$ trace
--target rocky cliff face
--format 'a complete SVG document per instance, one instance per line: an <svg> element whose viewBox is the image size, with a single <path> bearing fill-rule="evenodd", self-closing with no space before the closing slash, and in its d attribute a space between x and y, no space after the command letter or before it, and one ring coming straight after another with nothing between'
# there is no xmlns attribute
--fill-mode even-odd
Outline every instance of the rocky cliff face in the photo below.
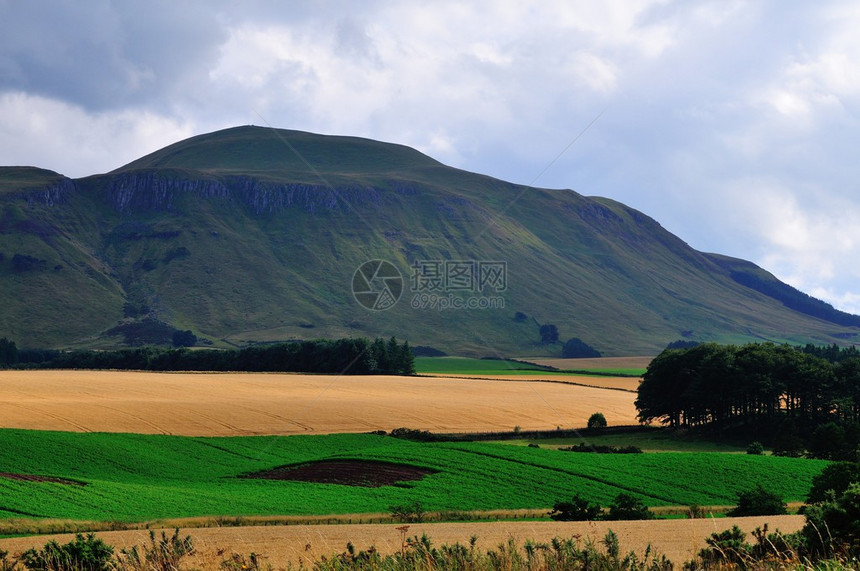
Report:
<svg viewBox="0 0 860 571"><path fill-rule="evenodd" d="M342 209L358 204L380 204L381 192L373 187L359 186L342 186L337 188L320 185L297 183L273 183L246 176L229 176L221 178L181 178L154 171L142 171L114 175L106 182L105 191L108 202L117 212L127 215L148 211L170 211L177 210L182 195L192 195L200 199L236 201L257 216L276 213L291 208L300 208L308 212Z"/></svg>
<svg viewBox="0 0 860 571"><path fill-rule="evenodd" d="M29 189L22 191L19 195L20 198L26 200L29 206L42 205L52 207L66 202L69 195L75 192L76 188L75 182L68 178L63 177L62 179L43 188L35 189Z"/></svg>

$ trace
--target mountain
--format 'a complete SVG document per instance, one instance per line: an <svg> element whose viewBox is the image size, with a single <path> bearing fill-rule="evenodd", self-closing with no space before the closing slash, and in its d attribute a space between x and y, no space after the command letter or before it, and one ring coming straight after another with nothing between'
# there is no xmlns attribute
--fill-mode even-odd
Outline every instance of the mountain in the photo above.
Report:
<svg viewBox="0 0 860 571"><path fill-rule="evenodd" d="M445 166L411 148L364 139L246 126L194 137L169 146L111 172L73 180L54 172L30 167L0 167L0 334L25 347L101 347L168 338L172 329L191 330L205 343L224 346L298 338L389 335L451 353L481 355L560 354L560 344L541 344L540 325L555 324L562 342L575 336L606 355L651 354L677 339L741 342L766 339L781 342L845 343L860 334L860 320L797 291L750 262L696 251L641 212L605 198L583 196L572 191L531 188ZM446 300L473 298L475 309L427 309L433 294ZM400 297L389 309L372 311L359 303L389 305Z"/></svg>

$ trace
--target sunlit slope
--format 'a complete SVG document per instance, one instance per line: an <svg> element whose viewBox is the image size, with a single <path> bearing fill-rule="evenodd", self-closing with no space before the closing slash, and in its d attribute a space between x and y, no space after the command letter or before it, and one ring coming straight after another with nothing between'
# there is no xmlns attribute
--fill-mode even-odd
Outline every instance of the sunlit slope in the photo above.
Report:
<svg viewBox="0 0 860 571"><path fill-rule="evenodd" d="M540 345L539 325L556 324L562 341L576 336L605 354L650 354L678 338L727 341L771 340L827 343L849 339L859 331L852 321L814 317L803 307L792 309L774 291L786 286L765 272L759 282L745 278L723 258L697 252L642 213L608 199L586 197L572 191L529 188L447 167L408 147L363 139L241 126L179 142L106 174L73 181L40 170L0 169L0 324L0 333L25 346L99 345L120 342L120 336L97 337L122 321L156 319L221 344L338 336L395 336L452 353L558 355L561 345ZM505 262L507 282L502 292L490 287L465 292L465 296L496 298L492 309L434 309L414 295L411 269L416 260ZM404 291L397 305L385 311L368 311L354 299L351 289L353 273L365 260L387 259L402 272ZM31 268L11 263L15 253L35 258Z"/></svg>

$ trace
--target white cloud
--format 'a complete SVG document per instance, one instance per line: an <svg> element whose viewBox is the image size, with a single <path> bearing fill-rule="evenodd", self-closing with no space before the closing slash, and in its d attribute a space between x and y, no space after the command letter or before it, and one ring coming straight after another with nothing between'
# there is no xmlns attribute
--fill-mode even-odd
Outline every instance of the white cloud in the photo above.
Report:
<svg viewBox="0 0 860 571"><path fill-rule="evenodd" d="M860 206L829 195L824 191L817 189L823 201L817 206L802 205L798 195L799 191L779 181L767 179L744 179L733 181L723 195L736 210L737 216L734 226L743 233L751 246L742 256L757 263L791 285L844 309L854 309L851 290L860 278L860 267L852 262L860 258Z"/></svg>
<svg viewBox="0 0 860 571"><path fill-rule="evenodd" d="M56 171L71 177L79 177L106 172L178 140L191 136L193 131L190 125L146 111L128 110L113 112L89 113L76 106L46 98L19 93L0 94L0 152L5 164L35 166Z"/></svg>
<svg viewBox="0 0 860 571"><path fill-rule="evenodd" d="M854 155L860 143L860 10L854 2L778 3L714 0L692 2L637 0L464 3L447 0L436 2L280 2L159 4L156 10L131 3L92 4L79 11L58 2L56 14L0 0L0 151L4 163L33 164L77 176L107 171L176 140L229 125L265 122L273 126L369 137L411 145L451 165L529 184L603 109L605 113L536 183L608 196L643 210L695 247L749 258L792 283L836 303L853 304L860 293L860 234L859 163Z"/></svg>

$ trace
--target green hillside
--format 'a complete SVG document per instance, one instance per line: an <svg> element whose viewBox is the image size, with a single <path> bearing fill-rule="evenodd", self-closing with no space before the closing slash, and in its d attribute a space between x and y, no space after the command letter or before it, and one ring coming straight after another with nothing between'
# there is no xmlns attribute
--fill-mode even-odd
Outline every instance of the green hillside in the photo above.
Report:
<svg viewBox="0 0 860 571"><path fill-rule="evenodd" d="M107 347L126 341L114 327L123 323L160 321L221 346L301 338L360 336L394 336L450 353L478 356L560 354L561 344L541 344L540 325L556 324L562 342L576 336L606 355L650 354L679 338L739 342L755 340L826 343L850 341L860 330L851 318L797 292L751 264L695 251L644 214L608 199L586 197L572 191L529 188L447 167L408 147L361 139L241 126L181 141L107 174L72 180L38 169L0 168L0 334L25 347ZM354 274L361 264L372 259L388 260L403 278L403 297L386 311L370 311L358 303L352 292ZM464 271L457 261L505 262L505 288L464 286ZM413 289L413 263L422 261L449 265L453 281L439 292ZM430 293L451 301L470 297L493 308L433 309Z"/></svg>

